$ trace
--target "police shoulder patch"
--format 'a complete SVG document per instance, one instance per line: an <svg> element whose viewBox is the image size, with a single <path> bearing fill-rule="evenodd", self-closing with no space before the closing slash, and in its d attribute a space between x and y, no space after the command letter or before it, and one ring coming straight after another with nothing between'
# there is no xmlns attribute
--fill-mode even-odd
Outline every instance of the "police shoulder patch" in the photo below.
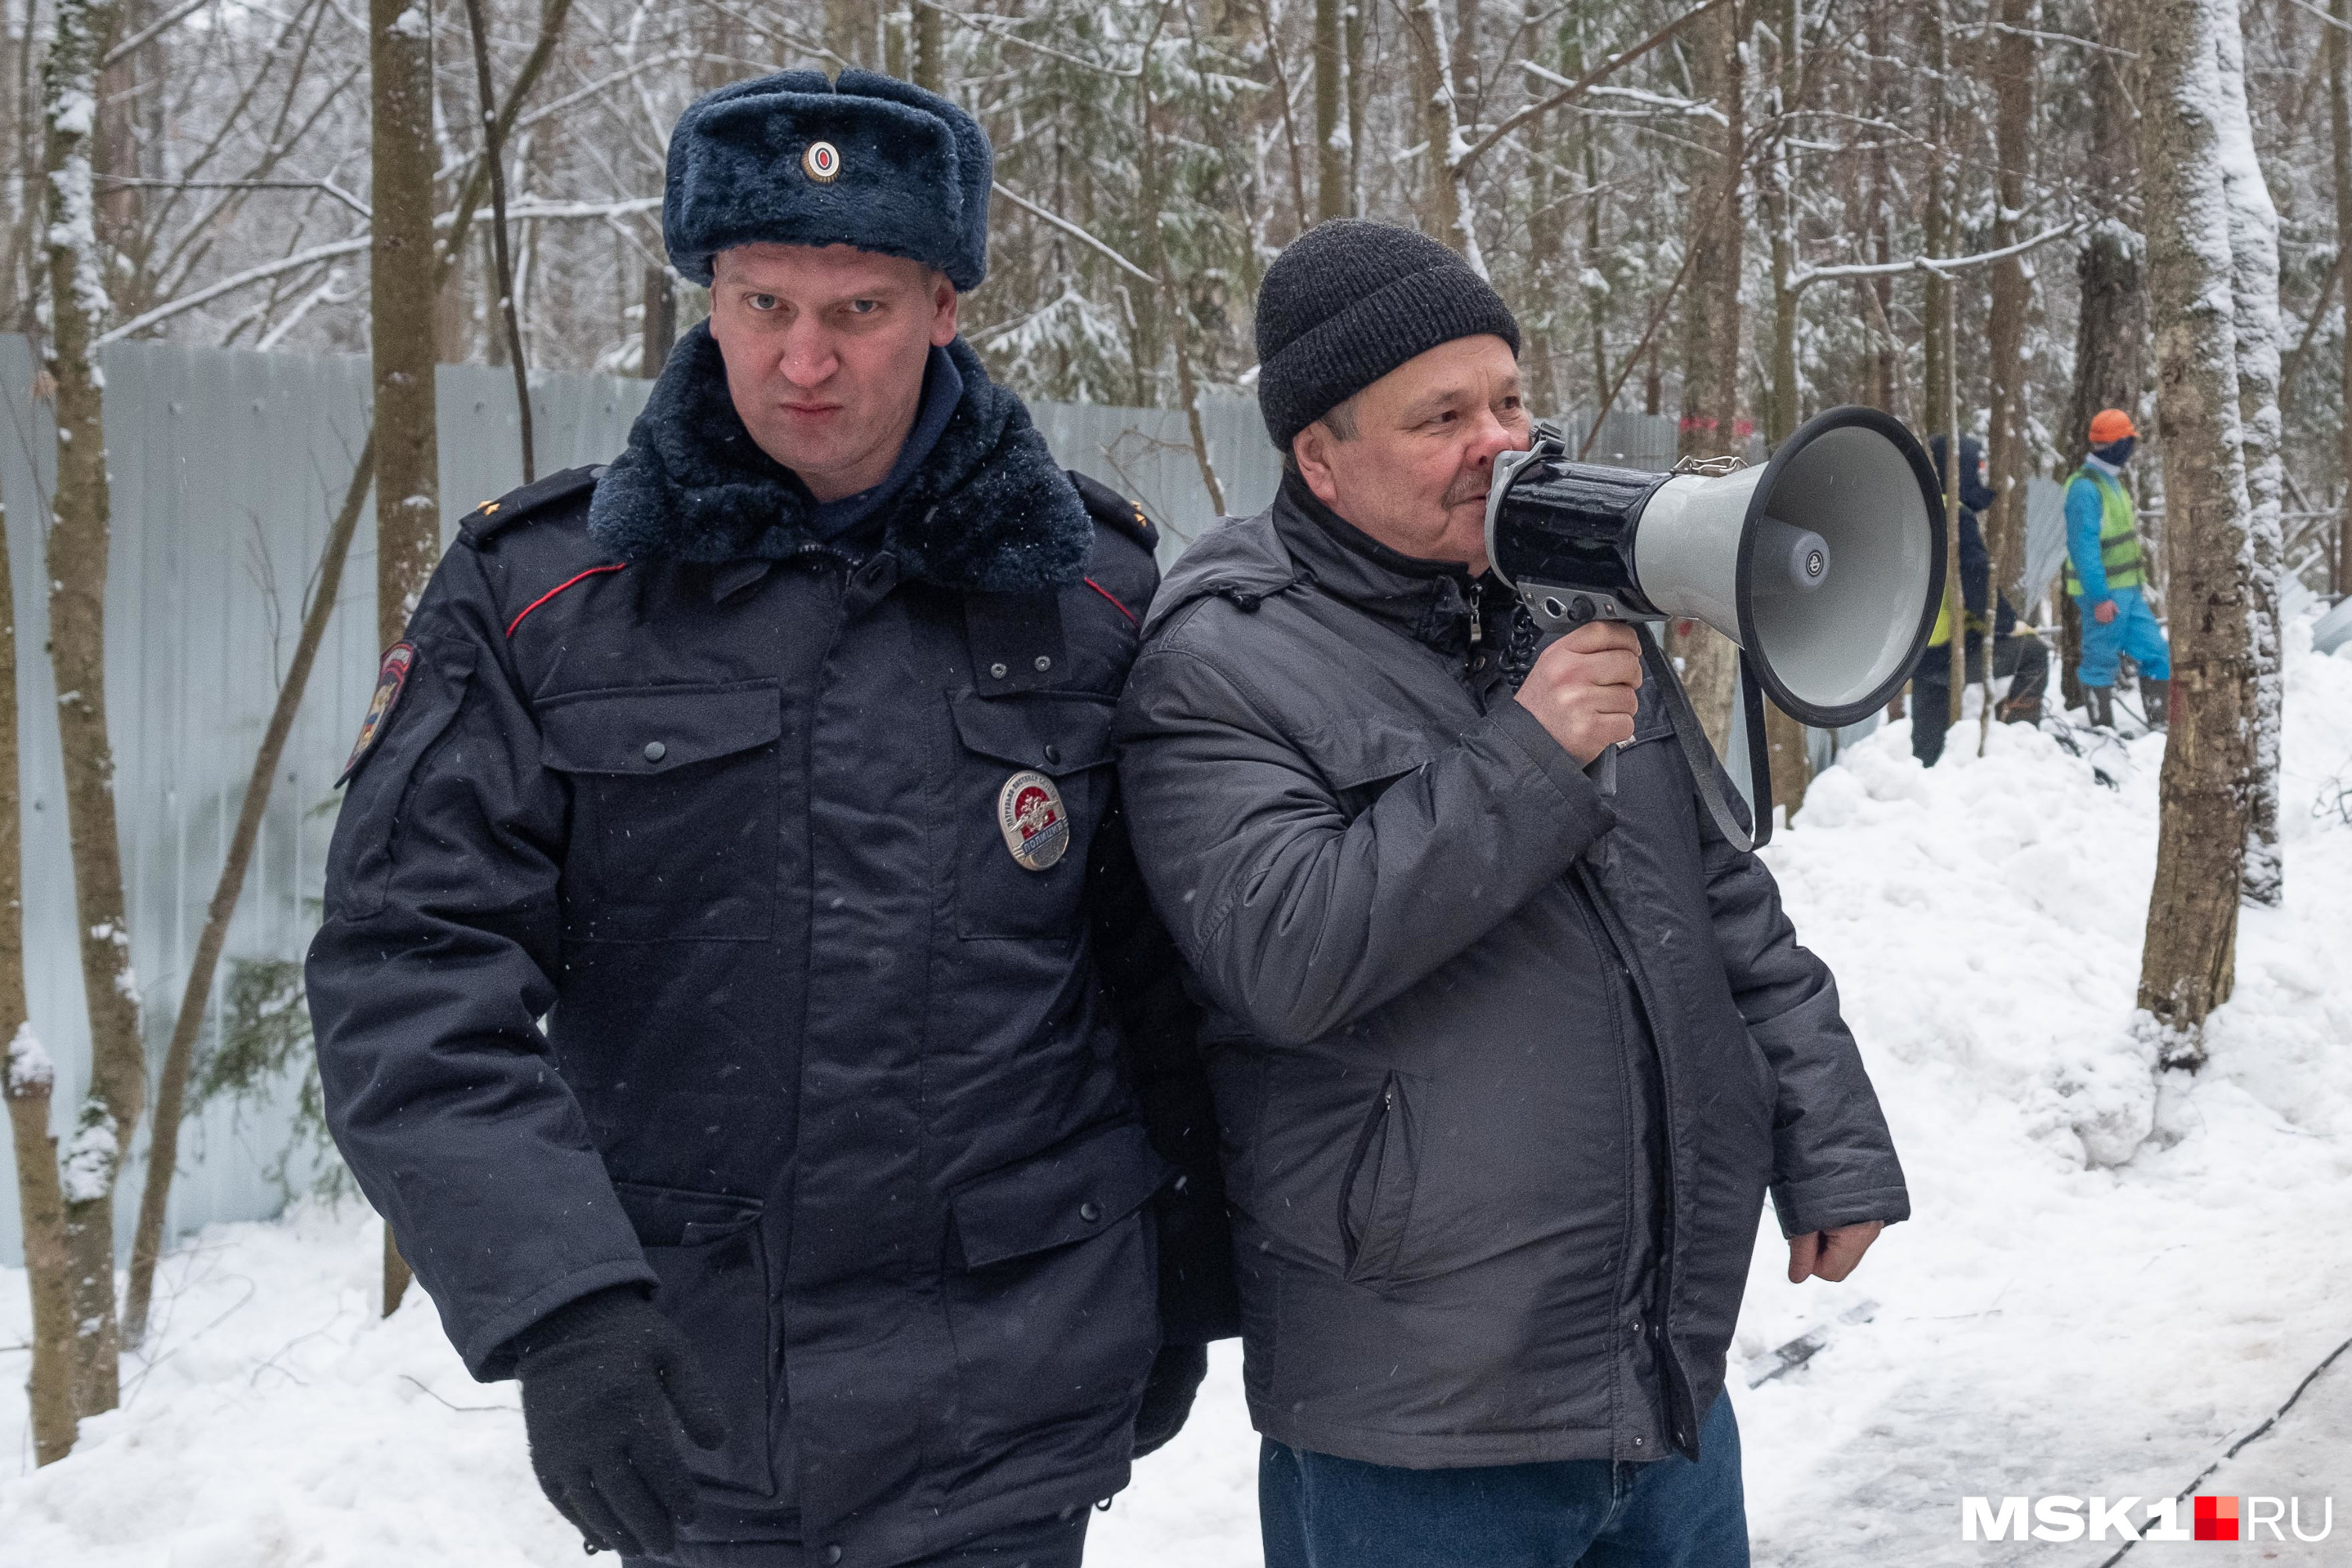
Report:
<svg viewBox="0 0 2352 1568"><path fill-rule="evenodd" d="M1066 470L1068 477L1095 522L1131 540L1149 553L1156 552L1159 538L1157 528L1147 517L1140 506L1098 481L1076 470Z"/></svg>
<svg viewBox="0 0 2352 1568"><path fill-rule="evenodd" d="M604 471L604 465L590 465L562 470L515 489L494 500L483 501L459 521L460 533L478 548L507 530L559 503L592 489Z"/></svg>
<svg viewBox="0 0 2352 1568"><path fill-rule="evenodd" d="M405 640L394 644L383 655L371 701L353 748L341 774L334 782L337 788L350 780L381 741L419 656L415 645Z"/></svg>

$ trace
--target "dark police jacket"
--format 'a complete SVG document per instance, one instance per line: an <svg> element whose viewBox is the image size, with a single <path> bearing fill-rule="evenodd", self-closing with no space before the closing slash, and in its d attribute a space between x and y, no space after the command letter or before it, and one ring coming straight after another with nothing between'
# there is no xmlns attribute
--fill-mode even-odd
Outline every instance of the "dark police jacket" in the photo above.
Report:
<svg viewBox="0 0 2352 1568"><path fill-rule="evenodd" d="M806 533L807 493L752 444L727 397L716 348L700 330L681 345L613 468L555 476L469 516L387 664L337 829L308 981L331 1131L478 1377L510 1375L516 1332L588 1291L638 1282L688 1335L725 1400L732 1439L698 1466L704 1505L679 1553L686 1563L887 1563L1110 1495L1128 1479L1132 1418L1164 1326L1155 1314L1154 1202L1176 1161L1194 1173L1158 1215L1169 1338L1214 1338L1226 1258L1212 1137L1174 958L1139 888L1121 822L1108 734L1157 575L1140 514L1115 501L1093 517L1013 398L957 342L964 395L940 439L860 547L835 548Z"/></svg>
<svg viewBox="0 0 2352 1568"><path fill-rule="evenodd" d="M1443 1468L1688 1455L1719 1388L1768 1185L1790 1234L1908 1215L1904 1178L1828 970L1796 942L1768 868L1714 828L1651 679L1608 797L1514 697L1502 656L1522 626L1496 582L1390 552L1326 510L1293 479L1267 513L1225 526L1192 547L1160 591L1119 713L1120 769L1140 861L1156 901L1213 1005L1204 1026L1232 1205L1252 1414L1262 1432L1295 1447L1391 1467Z"/></svg>

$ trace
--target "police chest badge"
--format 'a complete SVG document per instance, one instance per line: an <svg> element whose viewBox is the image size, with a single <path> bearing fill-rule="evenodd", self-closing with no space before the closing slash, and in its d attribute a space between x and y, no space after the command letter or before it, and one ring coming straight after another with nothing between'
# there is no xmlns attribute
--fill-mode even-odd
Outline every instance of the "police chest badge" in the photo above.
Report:
<svg viewBox="0 0 2352 1568"><path fill-rule="evenodd" d="M1047 871L1062 858L1070 842L1065 802L1053 780L1041 773L1024 769L1011 775L1001 787L997 806L998 824L1008 849L1018 865L1032 871Z"/></svg>
<svg viewBox="0 0 2352 1568"><path fill-rule="evenodd" d="M394 645L383 654L372 700L355 743L341 774L335 781L338 787L350 779L382 739L418 656L414 645L404 640Z"/></svg>

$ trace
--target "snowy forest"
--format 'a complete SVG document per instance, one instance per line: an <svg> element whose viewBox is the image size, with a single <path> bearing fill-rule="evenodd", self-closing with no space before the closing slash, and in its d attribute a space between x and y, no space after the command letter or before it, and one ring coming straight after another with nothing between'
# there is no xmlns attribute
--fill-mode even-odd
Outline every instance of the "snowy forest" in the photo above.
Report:
<svg viewBox="0 0 2352 1568"><path fill-rule="evenodd" d="M1951 651L1949 762L1923 771L1899 739L1931 719L1914 692L1876 732L1819 747L1777 711L1767 728L1785 831L1768 853L1802 939L1830 959L1925 1204L1855 1280L1799 1300L1778 1280L1769 1215L1734 1357L1760 1563L2009 1562L1956 1545L1963 1494L2300 1492L2309 1508L2343 1474L2352 1389L2340 1310L2352 1267L2352 642L2313 635L2352 579L2352 0L2 0L0 327L29 346L24 400L54 422L53 487L0 497L47 554L1 559L0 646L0 1018L24 1257L0 1284L0 1564L570 1563L580 1541L536 1500L512 1385L474 1384L320 1134L298 963L238 955L235 920L332 617L394 644L465 506L436 476L435 367L652 378L711 303L665 256L660 214L670 129L701 94L773 69L867 68L920 83L976 116L995 150L986 283L961 303L963 339L1024 398L1170 412L1215 510L1228 510L1202 410L1255 387L1254 301L1273 258L1322 219L1379 217L1452 246L1517 312L1526 398L1540 418L1664 416L1685 458L1768 451L1823 409L1865 404L1928 436L1982 442L1994 581L2025 571L2028 485L2075 473L2100 409L2130 413L2147 454L2128 475L2175 659L2170 713L2100 728L2084 713L2079 611L2054 583L2018 612L2052 651L2051 721L2011 730ZM184 895L192 961L142 959L104 694L125 627L110 618L109 347L145 342L365 363L373 411L352 468L328 475L321 535L211 862ZM1091 1562L1219 1564L1258 1560L1238 1347L1222 1344L1187 1431L1098 1524ZM313 1142L282 1219L171 1233L184 1121L208 1102L277 1094ZM51 1062L26 1019L28 928L72 931L88 1060ZM1699 627L1669 640L1718 750L1735 708L1731 645ZM61 788L19 784L19 665L52 673ZM72 885L27 879L18 841L41 810L66 821ZM545 472L523 395L521 470ZM373 602L337 584L372 557Z"/></svg>

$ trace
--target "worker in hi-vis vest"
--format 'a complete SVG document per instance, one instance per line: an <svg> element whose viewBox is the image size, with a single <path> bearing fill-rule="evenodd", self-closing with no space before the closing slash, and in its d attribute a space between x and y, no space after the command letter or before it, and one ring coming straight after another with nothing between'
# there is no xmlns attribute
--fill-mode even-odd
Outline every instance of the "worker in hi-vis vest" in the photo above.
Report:
<svg viewBox="0 0 2352 1568"><path fill-rule="evenodd" d="M2067 549L2066 590L2074 599L2083 622L2078 679L2085 690L2093 724L2113 726L2112 690L2117 677L2119 656L2128 655L2138 668L2144 716L2152 727L2164 728L2168 711L2170 660L2167 639L2146 599L2143 549L2129 493L2121 475L2137 443L2131 416L2120 409L2105 409L2094 416L2089 431L2090 448L2083 465L2068 480L2064 499Z"/></svg>

